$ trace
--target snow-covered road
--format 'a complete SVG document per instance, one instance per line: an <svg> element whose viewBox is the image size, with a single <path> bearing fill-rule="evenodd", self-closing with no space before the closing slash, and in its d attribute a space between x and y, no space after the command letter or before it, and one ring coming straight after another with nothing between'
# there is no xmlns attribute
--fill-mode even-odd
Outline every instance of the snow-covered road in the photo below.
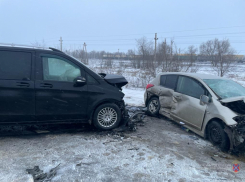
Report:
<svg viewBox="0 0 245 182"><path fill-rule="evenodd" d="M123 88L123 93L125 94L124 99L125 103L132 106L144 106L144 94L145 90L143 89L133 89Z"/></svg>
<svg viewBox="0 0 245 182"><path fill-rule="evenodd" d="M60 133L58 134L54 131L47 134L26 136L0 137L0 157L1 161L0 170L0 182L29 182L33 181L31 175L26 173L26 169L32 168L37 165L46 172L60 164L56 175L52 181L57 182L111 182L115 181L122 182L126 181L143 182L155 181L160 182L166 181L177 182L211 182L209 181L219 182L224 180L230 182L237 181L241 181L245 178L244 169L245 164L244 160L221 152L209 142L195 135L191 132L187 132L181 129L180 126L168 120L150 117L145 117L143 125L139 126L136 132L126 132L117 134L108 132L98 132L89 127L83 131L77 131L78 125L74 127L74 131ZM232 164L235 159L240 160L241 171L237 174L232 171Z"/></svg>

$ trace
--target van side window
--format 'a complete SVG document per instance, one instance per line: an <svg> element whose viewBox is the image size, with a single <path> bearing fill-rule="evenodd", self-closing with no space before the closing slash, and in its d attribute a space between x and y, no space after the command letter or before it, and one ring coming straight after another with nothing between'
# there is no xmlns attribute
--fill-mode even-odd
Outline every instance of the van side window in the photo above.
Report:
<svg viewBox="0 0 245 182"><path fill-rule="evenodd" d="M167 75L166 78L165 87L175 90L176 85L178 78L178 76L176 75Z"/></svg>
<svg viewBox="0 0 245 182"><path fill-rule="evenodd" d="M179 76L177 87L176 91L183 94L199 99L201 95L205 95L205 89L196 81L190 78L182 76Z"/></svg>
<svg viewBox="0 0 245 182"><path fill-rule="evenodd" d="M0 51L0 79L3 80L30 80L31 78L31 60L32 54L27 52L23 52L5 51Z"/></svg>
<svg viewBox="0 0 245 182"><path fill-rule="evenodd" d="M43 80L56 81L62 81L69 82L73 82L76 77L81 76L81 72L79 67L73 63L65 59L61 59L50 57L42 57L43 71Z"/></svg>

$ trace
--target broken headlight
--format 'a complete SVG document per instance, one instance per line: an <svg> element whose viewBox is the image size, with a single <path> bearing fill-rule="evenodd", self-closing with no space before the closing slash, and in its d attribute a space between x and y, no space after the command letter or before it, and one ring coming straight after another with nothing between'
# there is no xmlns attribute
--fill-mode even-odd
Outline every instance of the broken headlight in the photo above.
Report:
<svg viewBox="0 0 245 182"><path fill-rule="evenodd" d="M239 133L237 134L245 135L245 116L237 116L233 118L237 123L236 127L234 129Z"/></svg>

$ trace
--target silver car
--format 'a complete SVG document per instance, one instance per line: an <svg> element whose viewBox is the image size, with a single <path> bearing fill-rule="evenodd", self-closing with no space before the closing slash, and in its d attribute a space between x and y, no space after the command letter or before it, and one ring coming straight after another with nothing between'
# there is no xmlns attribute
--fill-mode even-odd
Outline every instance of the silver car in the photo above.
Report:
<svg viewBox="0 0 245 182"><path fill-rule="evenodd" d="M160 114L167 117L189 129L199 135L210 140L214 145L218 145L223 151L236 150L244 148L245 142L244 143L245 135L245 88L239 84L231 80L211 75L191 73L160 73L152 82L148 84L144 95L145 103L150 114L154 116L155 115Z"/></svg>

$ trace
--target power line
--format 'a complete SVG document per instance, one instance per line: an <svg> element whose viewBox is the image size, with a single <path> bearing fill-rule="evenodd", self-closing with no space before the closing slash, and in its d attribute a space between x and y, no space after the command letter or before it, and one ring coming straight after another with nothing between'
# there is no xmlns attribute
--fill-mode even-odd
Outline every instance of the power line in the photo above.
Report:
<svg viewBox="0 0 245 182"><path fill-rule="evenodd" d="M205 34L193 35L179 36L163 37L159 37L164 39L167 38L182 38L197 37L201 37L205 36L203 37L214 35L226 35L241 34L245 34L245 32L230 32L228 33L211 34ZM69 42L75 41L74 42L84 41L88 42L91 41L91 42L95 41L99 42L104 41L130 41L134 40L134 41L138 39L133 38L135 39L104 39L100 40L96 39L90 40L82 40L78 39L77 41L77 39L69 40L69 39L64 41ZM245 37L243 36L237 36L240 37ZM153 39L151 38L146 38L149 39ZM54 42L52 41L47 41L50 42Z"/></svg>
<svg viewBox="0 0 245 182"><path fill-rule="evenodd" d="M238 28L245 27L245 25L241 25L243 26L237 26L223 27L207 28L203 29L199 29L183 30L168 31L164 32L157 32L160 33L169 33L184 32L197 31L204 30L208 30L223 29L234 28ZM133 34L127 34L115 35L111 35L95 36L91 35L83 36L81 37L107 37L120 36L124 36L139 35L153 34L155 33L137 33ZM49 39L46 41L52 41L57 39Z"/></svg>

